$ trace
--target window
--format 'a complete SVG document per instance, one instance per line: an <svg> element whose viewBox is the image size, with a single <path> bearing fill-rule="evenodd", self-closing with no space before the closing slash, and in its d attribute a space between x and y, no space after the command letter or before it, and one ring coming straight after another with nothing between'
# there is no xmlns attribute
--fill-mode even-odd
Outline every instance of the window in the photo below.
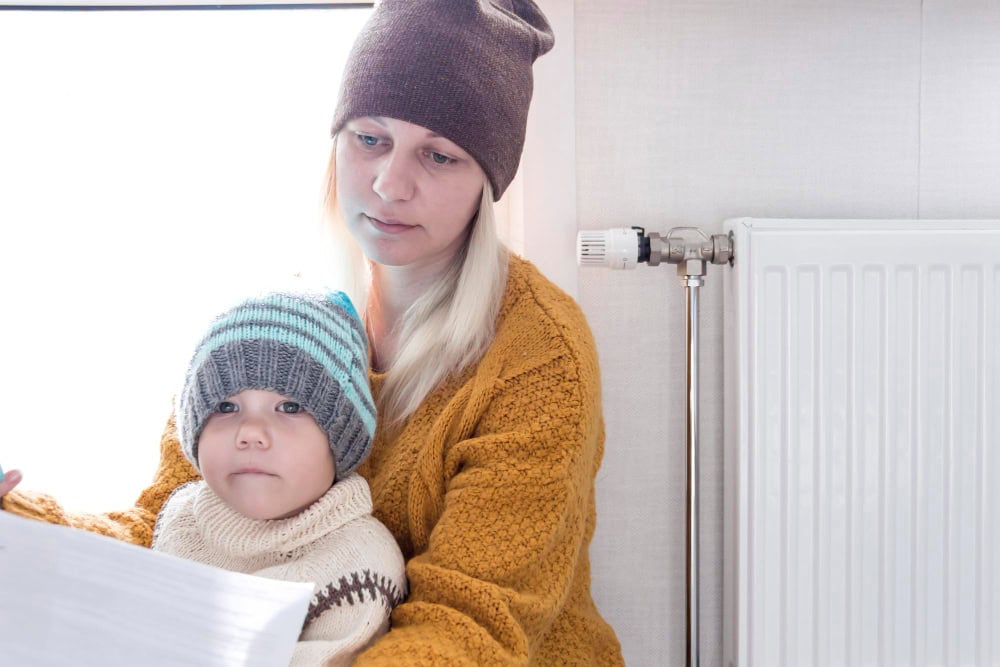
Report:
<svg viewBox="0 0 1000 667"><path fill-rule="evenodd" d="M329 128L344 59L369 10L356 4L347 7L122 11L0 11L0 269L4 343L0 415L5 427L0 447L0 465L24 471L23 488L50 492L70 510L102 511L129 507L156 469L159 437L197 337L217 310L255 289L286 285L304 271L323 283L337 278L319 275L323 257L307 253L318 247L323 176L330 149Z"/></svg>

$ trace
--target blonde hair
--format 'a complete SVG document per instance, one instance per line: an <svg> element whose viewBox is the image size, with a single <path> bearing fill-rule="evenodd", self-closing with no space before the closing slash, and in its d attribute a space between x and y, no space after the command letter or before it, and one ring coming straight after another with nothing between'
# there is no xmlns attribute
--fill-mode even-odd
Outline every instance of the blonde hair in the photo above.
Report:
<svg viewBox="0 0 1000 667"><path fill-rule="evenodd" d="M386 376L377 400L380 423L394 433L416 411L427 396L449 377L457 374L480 359L493 340L496 320L506 285L509 252L497 235L492 189L486 178L477 215L470 225L467 238L450 265L433 285L408 307L394 330L399 342L396 355L389 367L385 368ZM346 228L337 204L336 191L336 149L335 145L327 169L325 207L330 218L336 249L349 268L350 283L344 288L361 311L366 322L372 284L371 263Z"/></svg>

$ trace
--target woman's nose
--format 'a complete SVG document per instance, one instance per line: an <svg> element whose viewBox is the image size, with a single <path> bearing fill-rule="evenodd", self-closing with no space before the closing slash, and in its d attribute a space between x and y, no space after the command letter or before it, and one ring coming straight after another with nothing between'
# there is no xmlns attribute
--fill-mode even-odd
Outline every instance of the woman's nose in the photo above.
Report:
<svg viewBox="0 0 1000 667"><path fill-rule="evenodd" d="M266 425L261 419L255 418L247 418L242 421L237 432L237 446L239 449L258 448L265 449L270 447L270 439Z"/></svg>
<svg viewBox="0 0 1000 667"><path fill-rule="evenodd" d="M414 182L411 167L399 154L394 153L387 156L379 165L373 185L373 189L385 202L410 200L414 192Z"/></svg>

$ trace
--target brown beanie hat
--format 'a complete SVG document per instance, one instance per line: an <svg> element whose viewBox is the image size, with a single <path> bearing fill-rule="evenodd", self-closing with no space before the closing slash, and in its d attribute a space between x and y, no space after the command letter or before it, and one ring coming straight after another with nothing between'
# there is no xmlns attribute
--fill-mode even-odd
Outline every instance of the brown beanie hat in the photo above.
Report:
<svg viewBox="0 0 1000 667"><path fill-rule="evenodd" d="M523 147L528 109L533 87L532 66L535 59L552 48L554 40L549 23L532 0L381 0L352 48L343 76L332 131L335 136L349 119L361 116L382 116L407 121L424 127L451 140L475 158L490 179L495 199L499 199L515 175Z"/></svg>

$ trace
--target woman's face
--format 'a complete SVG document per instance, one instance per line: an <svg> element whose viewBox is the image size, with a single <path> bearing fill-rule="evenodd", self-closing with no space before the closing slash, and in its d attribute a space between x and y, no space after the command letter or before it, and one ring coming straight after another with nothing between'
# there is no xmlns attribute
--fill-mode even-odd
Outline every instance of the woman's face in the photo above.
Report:
<svg viewBox="0 0 1000 667"><path fill-rule="evenodd" d="M201 473L211 489L231 507L245 516L260 520L291 517L309 506L329 489L334 481L335 466L327 435L301 405L276 392L263 390L245 390L222 401L206 421L198 441L198 460Z"/></svg>
<svg viewBox="0 0 1000 667"><path fill-rule="evenodd" d="M338 135L336 151L336 193L339 206L349 230L370 260L388 266L439 267L446 265L465 240L468 227L478 209L485 181L485 173L475 160L455 143L418 125L388 117L360 117L349 121Z"/></svg>

